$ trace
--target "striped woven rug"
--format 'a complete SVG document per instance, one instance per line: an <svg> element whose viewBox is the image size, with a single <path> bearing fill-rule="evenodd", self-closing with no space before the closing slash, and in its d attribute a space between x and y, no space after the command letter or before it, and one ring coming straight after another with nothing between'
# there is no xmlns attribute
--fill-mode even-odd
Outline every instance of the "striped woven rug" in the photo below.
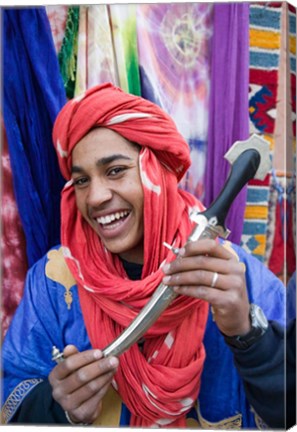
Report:
<svg viewBox="0 0 297 432"><path fill-rule="evenodd" d="M271 3L251 3L250 8L250 78L249 99L250 133L256 133L266 139L270 144L271 157L273 157L275 120L276 114L276 104L280 50L281 12L281 3ZM248 183L247 202L244 219L243 233L241 240L241 246L264 263L267 237L269 190L271 173L269 173L263 181L253 180Z"/></svg>

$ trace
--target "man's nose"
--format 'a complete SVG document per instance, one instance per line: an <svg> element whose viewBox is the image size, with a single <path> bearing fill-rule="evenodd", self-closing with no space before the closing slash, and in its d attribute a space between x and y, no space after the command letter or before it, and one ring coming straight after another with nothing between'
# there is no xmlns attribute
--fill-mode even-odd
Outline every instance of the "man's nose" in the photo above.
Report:
<svg viewBox="0 0 297 432"><path fill-rule="evenodd" d="M97 207L106 202L112 199L112 191L108 185L103 182L97 181L92 181L89 188L87 198L87 203L88 205L93 207Z"/></svg>

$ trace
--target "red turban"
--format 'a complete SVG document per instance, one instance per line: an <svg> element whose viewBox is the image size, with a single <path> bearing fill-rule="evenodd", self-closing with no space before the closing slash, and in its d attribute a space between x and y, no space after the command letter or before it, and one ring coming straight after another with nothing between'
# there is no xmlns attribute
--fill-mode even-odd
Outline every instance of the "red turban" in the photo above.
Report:
<svg viewBox="0 0 297 432"><path fill-rule="evenodd" d="M108 128L117 132L128 140L149 148L154 151L161 163L173 171L180 180L190 165L190 157L188 144L177 130L174 122L161 108L147 100L125 93L119 88L107 83L89 89L83 96L75 98L66 104L56 119L53 132L53 139L57 152L61 171L66 179L70 179L71 159L71 154L74 147L92 128L99 126Z"/></svg>
<svg viewBox="0 0 297 432"><path fill-rule="evenodd" d="M194 206L201 210L203 206L195 198L177 187L177 183L190 164L188 145L179 133L170 117L157 106L141 98L127 94L108 83L88 90L85 95L68 102L59 115L54 127L54 140L62 172L66 179L70 179L71 153L76 143L94 127L103 126L112 129L129 140L140 144L142 148L139 159L139 166L144 194L144 263L141 280L133 281L128 279L120 258L105 249L96 233L80 214L76 206L74 189L71 180L65 185L62 195L62 219L61 236L64 255L67 263L78 284L80 301L88 334L93 347L103 349L121 333L131 322L149 300L163 277L162 264L173 259L173 254L162 245L165 241L177 247L184 245L193 227L188 215ZM120 365L113 384L131 413L131 426L157 426L185 427L185 415L195 403L198 395L205 354L202 342L208 313L208 304L202 301L179 295L147 332L142 351L136 343L120 357Z"/></svg>

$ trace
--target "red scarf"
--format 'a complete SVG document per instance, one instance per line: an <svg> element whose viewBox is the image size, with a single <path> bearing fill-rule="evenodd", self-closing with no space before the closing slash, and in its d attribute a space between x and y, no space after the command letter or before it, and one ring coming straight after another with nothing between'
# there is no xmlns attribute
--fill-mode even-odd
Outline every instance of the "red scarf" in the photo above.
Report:
<svg viewBox="0 0 297 432"><path fill-rule="evenodd" d="M89 89L83 97L74 99L66 104L56 120L53 136L62 173L69 181L71 164L71 152L77 142L94 127L103 126L114 130L126 138L143 146L139 160L141 177L144 191L144 263L141 281L129 280L118 257L106 251L96 233L83 219L76 207L74 190L71 180L66 184L62 194L62 245L67 263L78 284L81 305L87 330L93 347L103 349L126 328L148 301L163 277L161 264L174 258L173 254L162 245L165 241L179 248L183 245L192 229L188 213L195 207L202 210L202 205L194 197L179 189L176 185L190 164L188 145L177 131L171 119L159 107L141 98L126 94L109 83ZM202 342L209 308L205 302L180 295L167 309L145 335L143 351L136 344L120 356L120 366L113 382L114 386L131 412L131 426L151 427L156 426L185 427L185 415L194 404L198 396L205 354Z"/></svg>

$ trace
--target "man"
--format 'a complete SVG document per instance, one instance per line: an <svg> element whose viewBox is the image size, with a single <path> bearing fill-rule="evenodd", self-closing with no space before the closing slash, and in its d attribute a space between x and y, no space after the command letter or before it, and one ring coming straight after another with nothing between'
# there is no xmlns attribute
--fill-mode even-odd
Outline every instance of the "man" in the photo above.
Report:
<svg viewBox="0 0 297 432"><path fill-rule="evenodd" d="M190 165L189 148L172 121L159 107L143 99L125 93L108 83L88 90L85 95L67 103L56 120L53 135L62 173L67 181L62 194L61 248L54 248L30 270L27 280L25 295L6 338L3 351L5 378L5 403L3 411L6 421L29 423L75 423L108 425L109 419L115 419L115 424L148 427L180 427L191 426L228 428L253 427L259 420L246 399L242 380L234 367L232 353L224 340L240 349L249 349L264 337L268 327L265 317L252 303L260 304L269 319L282 321L283 286L264 266L244 253L240 248L227 242L204 240L185 245L193 226L189 216L193 209L202 209L201 203L194 197L178 188L178 183ZM119 357L103 357L102 350L117 337L139 312L162 281L173 288L179 295L140 341ZM64 353L64 361L55 366L50 355L52 346L58 346ZM180 249L178 260L164 245L164 241ZM117 413L111 411L119 406Z"/></svg>

